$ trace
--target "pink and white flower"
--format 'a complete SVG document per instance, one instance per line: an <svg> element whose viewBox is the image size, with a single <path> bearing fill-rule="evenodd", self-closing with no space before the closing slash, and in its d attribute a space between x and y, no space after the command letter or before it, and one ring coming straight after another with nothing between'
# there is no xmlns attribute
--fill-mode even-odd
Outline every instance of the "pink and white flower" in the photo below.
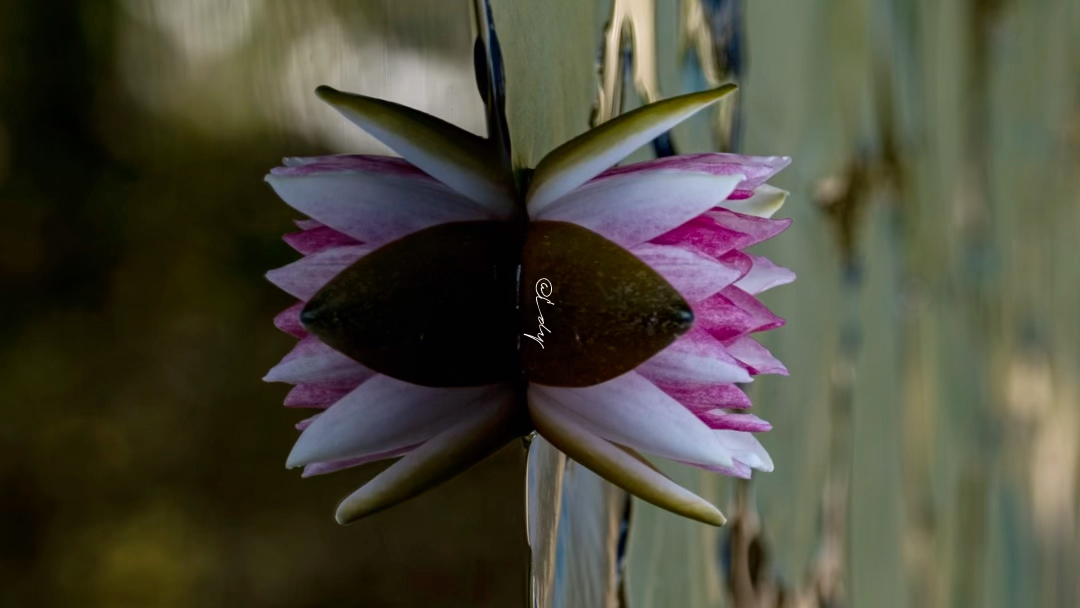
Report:
<svg viewBox="0 0 1080 608"><path fill-rule="evenodd" d="M745 250L782 232L791 221L770 219L788 194L765 183L790 162L789 158L694 154L613 167L637 148L731 91L732 87L665 100L621 116L566 143L539 162L524 196L518 195L510 172L493 155L487 141L413 109L322 87L320 96L404 158L357 155L290 158L266 179L286 203L308 216L285 240L304 257L266 276L298 301L275 319L276 327L299 338L297 345L264 379L293 384L284 405L322 410L297 426L302 432L286 464L312 476L387 458L403 457L343 501L336 516L343 524L402 501L468 468L517 437L535 430L570 457L633 494L677 513L718 525L724 521L718 509L660 474L638 451L728 475L749 478L751 469L772 470L773 462L753 434L770 429L769 423L745 412L751 402L738 386L759 374L787 374L786 368L750 336L784 324L756 298L758 293L793 280L795 274ZM538 277L549 281L552 291L532 293ZM474 292L484 294L483 301L465 302Z"/></svg>

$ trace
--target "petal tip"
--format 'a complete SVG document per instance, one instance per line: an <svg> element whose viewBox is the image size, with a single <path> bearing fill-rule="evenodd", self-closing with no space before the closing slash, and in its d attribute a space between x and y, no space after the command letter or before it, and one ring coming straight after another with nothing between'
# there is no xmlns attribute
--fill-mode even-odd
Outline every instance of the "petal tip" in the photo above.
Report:
<svg viewBox="0 0 1080 608"><path fill-rule="evenodd" d="M703 92L710 97L717 100L725 96L738 90L739 86L735 83L727 83L711 90Z"/></svg>
<svg viewBox="0 0 1080 608"><path fill-rule="evenodd" d="M304 434L302 433L287 458L286 463L286 469L295 469L310 464L315 460L310 453L310 450L302 449Z"/></svg>
<svg viewBox="0 0 1080 608"><path fill-rule="evenodd" d="M711 90L691 93L647 104L599 125L566 142L542 158L537 165L525 199L530 214L535 217L555 201L626 157L639 147L701 110L711 105L737 89L736 84L730 83Z"/></svg>
<svg viewBox="0 0 1080 608"><path fill-rule="evenodd" d="M279 372L280 364L272 368L263 376L262 381L269 383L286 382L286 381Z"/></svg>
<svg viewBox="0 0 1080 608"><path fill-rule="evenodd" d="M334 98L342 93L341 92L327 85L319 85L315 90L315 95L325 102L332 104L334 103Z"/></svg>
<svg viewBox="0 0 1080 608"><path fill-rule="evenodd" d="M342 526L350 525L367 516L381 510L380 506L371 504L371 501L367 501L349 500L354 497L349 497L344 500L338 505L334 516L336 523ZM362 492L363 486L357 492Z"/></svg>
<svg viewBox="0 0 1080 608"><path fill-rule="evenodd" d="M703 512L701 518L698 520L704 523L718 527L724 526L727 522L726 517L717 509L713 507L712 511L707 511Z"/></svg>

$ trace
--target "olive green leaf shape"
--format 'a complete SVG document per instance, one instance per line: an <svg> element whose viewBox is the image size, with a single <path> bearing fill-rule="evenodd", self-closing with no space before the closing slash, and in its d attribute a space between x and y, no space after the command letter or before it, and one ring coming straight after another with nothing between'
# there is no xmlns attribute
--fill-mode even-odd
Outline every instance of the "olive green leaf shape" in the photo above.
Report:
<svg viewBox="0 0 1080 608"><path fill-rule="evenodd" d="M349 120L427 173L452 188L503 215L507 215L513 210L513 200L511 176L498 161L498 152L493 143L436 117L394 102L339 91L327 86L319 86L315 93Z"/></svg>
<svg viewBox="0 0 1080 608"><path fill-rule="evenodd" d="M621 160L638 148L702 109L716 102L737 89L733 83L712 90L688 94L653 103L619 116L580 135L560 146L542 159L535 170L526 200L530 215L534 217L547 206Z"/></svg>
<svg viewBox="0 0 1080 608"><path fill-rule="evenodd" d="M536 221L528 226L521 269L521 355L528 380L549 386L574 387L592 386L612 379L632 370L669 345L692 327L693 315L692 308L662 276L624 248L585 228L568 222Z"/></svg>
<svg viewBox="0 0 1080 608"><path fill-rule="evenodd" d="M595 435L564 416L555 415L539 396L530 392L528 403L532 420L538 431L553 445L572 459L585 466L601 477L641 499L685 517L716 526L722 525L727 521L716 507L677 484L661 473L641 455L632 449L617 445Z"/></svg>
<svg viewBox="0 0 1080 608"><path fill-rule="evenodd" d="M494 401L464 417L454 425L413 450L342 501L336 511L336 520L341 524L346 524L390 507L422 493L446 481L485 459L521 433L520 420L511 398Z"/></svg>
<svg viewBox="0 0 1080 608"><path fill-rule="evenodd" d="M373 370L399 380L429 387L477 386L507 382L520 375L517 357L516 263L521 241L510 222L496 221L449 222L423 229L376 249L338 274L308 302L300 317L305 328L328 345Z"/></svg>

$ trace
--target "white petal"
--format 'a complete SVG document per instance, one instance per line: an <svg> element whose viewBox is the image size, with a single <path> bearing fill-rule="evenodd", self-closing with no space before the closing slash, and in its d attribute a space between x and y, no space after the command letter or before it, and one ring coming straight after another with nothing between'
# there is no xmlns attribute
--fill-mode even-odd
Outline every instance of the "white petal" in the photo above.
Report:
<svg viewBox="0 0 1080 608"><path fill-rule="evenodd" d="M734 285L752 296L777 286L793 282L796 277L794 272L787 268L778 266L763 256L750 255L754 263L749 272Z"/></svg>
<svg viewBox="0 0 1080 608"><path fill-rule="evenodd" d="M465 195L501 217L507 217L513 210L512 183L509 167L503 167L495 146L490 142L438 118L396 103L337 91L322 85L316 91L318 96L331 105L349 120L392 149L413 164L453 189Z"/></svg>
<svg viewBox="0 0 1080 608"><path fill-rule="evenodd" d="M663 234L720 205L731 193L742 179L743 175L713 175L705 173L688 173L669 170L657 170L616 175L592 181L542 208L529 210L533 219L571 222L585 227L625 247L631 247Z"/></svg>
<svg viewBox="0 0 1080 608"><path fill-rule="evenodd" d="M294 384L311 384L339 386L345 384L360 383L375 375L373 371L330 347L313 336L307 336L299 341L291 352L286 355L279 364L272 368L262 380L269 382L282 382Z"/></svg>
<svg viewBox="0 0 1080 608"><path fill-rule="evenodd" d="M545 206L562 197L621 160L640 147L702 109L716 102L736 89L735 85L726 85L714 90L689 94L653 103L623 114L580 135L545 156L535 168L527 198L530 216L535 217Z"/></svg>
<svg viewBox="0 0 1080 608"><path fill-rule="evenodd" d="M266 276L269 281L287 293L303 301L309 300L333 278L372 250L369 245L351 245L324 250L304 257L288 265L267 272Z"/></svg>
<svg viewBox="0 0 1080 608"><path fill-rule="evenodd" d="M751 375L727 351L723 344L701 329L694 329L689 332L639 366L637 371L648 378L664 385L700 384L705 383L743 383L751 381Z"/></svg>
<svg viewBox="0 0 1080 608"><path fill-rule="evenodd" d="M336 518L339 523L345 524L413 497L445 481L491 455L514 438L516 417L513 412L511 391L507 390L482 401L479 406L461 414L445 430L413 450L342 501L337 510Z"/></svg>
<svg viewBox="0 0 1080 608"><path fill-rule="evenodd" d="M742 214L765 218L769 218L782 207L789 193L778 188L766 184L756 187L753 194L750 198L739 200L727 200L717 206Z"/></svg>
<svg viewBox="0 0 1080 608"><path fill-rule="evenodd" d="M386 452L425 441L454 424L454 420L490 400L495 393L494 387L434 388L415 385L380 375L364 383L329 408L300 436L287 460L287 467L291 468L315 462L358 457L373 453Z"/></svg>
<svg viewBox="0 0 1080 608"><path fill-rule="evenodd" d="M631 252L662 276L691 304L705 300L732 284L743 276L742 270L725 265L713 258L689 250L671 246L645 243L632 248Z"/></svg>
<svg viewBox="0 0 1080 608"><path fill-rule="evenodd" d="M644 500L675 513L717 526L724 524L725 518L713 505L670 480L644 459L630 449L615 445L591 432L575 418L549 400L529 398L530 414L540 434L557 448L608 481Z"/></svg>
<svg viewBox="0 0 1080 608"><path fill-rule="evenodd" d="M597 385L580 388L559 388L533 384L528 388L529 401L559 410L589 431L606 439L638 450L672 459L716 465L731 466L731 459L711 435L711 430L688 410L649 381L633 371L612 380Z"/></svg>
<svg viewBox="0 0 1080 608"><path fill-rule="evenodd" d="M752 374L774 374L789 375L786 367L765 348L749 336L742 336L726 343L727 352L735 359L744 364Z"/></svg>
<svg viewBox="0 0 1080 608"><path fill-rule="evenodd" d="M732 430L714 430L713 432L733 458L755 469L768 472L773 470L774 466L769 454L752 433Z"/></svg>
<svg viewBox="0 0 1080 608"><path fill-rule="evenodd" d="M427 176L419 176L394 172L380 172L351 169L303 175L270 174L265 179L288 205L330 227L372 246L381 245L421 229L446 222L492 219L499 217Z"/></svg>
<svg viewBox="0 0 1080 608"><path fill-rule="evenodd" d="M314 476L323 475L373 462L399 457L413 450L418 446L414 445L396 449L388 452L375 453L360 457L313 463L304 466L302 477L306 478Z"/></svg>
<svg viewBox="0 0 1080 608"><path fill-rule="evenodd" d="M737 190L751 192L791 163L791 157L772 156L768 157L748 156L726 153L693 153L663 157L611 168L600 174L600 178L616 174L653 171L660 169L666 169L689 173L706 173L716 175L745 175L744 180L737 186Z"/></svg>
<svg viewBox="0 0 1080 608"><path fill-rule="evenodd" d="M301 230L308 230L313 229L324 226L321 222L308 218L310 219L298 219L294 220L294 224Z"/></svg>

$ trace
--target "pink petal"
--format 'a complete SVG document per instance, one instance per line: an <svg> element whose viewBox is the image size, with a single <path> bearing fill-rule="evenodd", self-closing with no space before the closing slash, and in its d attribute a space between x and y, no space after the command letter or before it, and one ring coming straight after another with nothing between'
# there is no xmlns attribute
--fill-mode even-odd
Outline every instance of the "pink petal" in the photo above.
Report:
<svg viewBox="0 0 1080 608"><path fill-rule="evenodd" d="M760 243L772 238L785 231L792 223L792 219L779 219L775 220L742 214L720 207L716 207L704 215L726 229L743 234L748 238L747 244L740 247L740 249Z"/></svg>
<svg viewBox="0 0 1080 608"><path fill-rule="evenodd" d="M729 466L733 463L728 454L720 449L710 430L695 416L642 376L631 372L606 382L583 388L562 388L531 384L528 390L529 407L543 407L557 411L589 431L612 442L667 458L718 465Z"/></svg>
<svg viewBox="0 0 1080 608"><path fill-rule="evenodd" d="M737 287L750 294L757 294L765 291L773 287L789 283L795 280L795 274L789 269L778 266L763 256L751 256L753 264L749 272L736 283Z"/></svg>
<svg viewBox="0 0 1080 608"><path fill-rule="evenodd" d="M348 468L360 465L401 456L411 451L422 444L419 444L359 457L313 463L304 466L302 476L304 478L331 473Z"/></svg>
<svg viewBox="0 0 1080 608"><path fill-rule="evenodd" d="M302 230L309 230L323 226L322 223L312 219L299 219L294 221L295 225Z"/></svg>
<svg viewBox="0 0 1080 608"><path fill-rule="evenodd" d="M744 336L726 344L727 352L746 367L751 374L772 374L789 375L786 367L767 350L751 338Z"/></svg>
<svg viewBox="0 0 1080 608"><path fill-rule="evenodd" d="M339 273L371 251L371 247L367 245L353 245L326 250L304 257L288 265L268 272L266 276L272 283L286 292L301 300L307 301Z"/></svg>
<svg viewBox="0 0 1080 608"><path fill-rule="evenodd" d="M774 314L752 296L734 286L729 286L720 292L704 300L693 304L695 325L707 331L716 339L724 341L749 333L777 328L784 325L784 320Z"/></svg>
<svg viewBox="0 0 1080 608"><path fill-rule="evenodd" d="M282 239L294 249L300 253L306 255L337 247L360 244L357 240L326 226L320 226L314 228L292 233L285 234Z"/></svg>
<svg viewBox="0 0 1080 608"><path fill-rule="evenodd" d="M731 477L743 479L752 479L752 469L744 463L734 459L733 466L729 467L710 465L705 465L689 462L682 462L685 464L716 473Z"/></svg>
<svg viewBox="0 0 1080 608"><path fill-rule="evenodd" d="M659 273L690 303L698 302L718 292L741 278L750 266L749 257L743 262L744 254L737 252L728 252L734 255L725 261L718 260L678 247L647 243L636 246L629 251Z"/></svg>
<svg viewBox="0 0 1080 608"><path fill-rule="evenodd" d="M320 162L294 167L282 167L274 170L265 178L287 204L336 230L372 246L378 246L430 226L455 221L499 219L495 214L397 158L372 156L354 156L331 162Z"/></svg>
<svg viewBox="0 0 1080 608"><path fill-rule="evenodd" d="M736 462L740 462L752 468L768 472L773 470L773 463L768 453L753 434L745 432L732 430L714 430L713 434L733 457Z"/></svg>
<svg viewBox="0 0 1080 608"><path fill-rule="evenodd" d="M772 429L771 424L751 414L735 413L730 413L717 409L697 415L710 429L724 429L748 432L764 432Z"/></svg>
<svg viewBox="0 0 1080 608"><path fill-rule="evenodd" d="M592 472L647 501L680 514L715 525L722 525L725 520L714 506L680 486L641 459L637 453L602 438L579 423L574 416L547 399L529 399L529 413L541 436L552 444L553 452L561 451L571 458L592 468ZM555 508L568 497L564 492L560 500L559 487L567 488L556 479L554 493L551 486L535 488L532 476L533 468L530 466L529 489L529 518L531 523L535 514L532 499L539 494L541 500L552 503ZM567 478L562 473L563 467L557 467L554 477ZM537 530L529 529L530 540L538 538ZM530 450L530 465L535 454L535 450ZM531 446L543 445L535 442Z"/></svg>
<svg viewBox="0 0 1080 608"><path fill-rule="evenodd" d="M791 163L791 157L759 157L722 153L701 153L666 157L612 168L593 178L598 180L614 176L662 170L683 172L691 174L702 174L731 176L738 175L743 176L736 189L746 191L751 191L769 179Z"/></svg>
<svg viewBox="0 0 1080 608"><path fill-rule="evenodd" d="M416 495L441 483L488 457L512 440L514 423L520 421L509 412L514 404L513 390L508 389L490 392L473 407L460 412L449 424L345 498L339 505L335 517L339 523L344 524ZM317 428L317 424L308 429L308 433Z"/></svg>
<svg viewBox="0 0 1080 608"><path fill-rule="evenodd" d="M704 213L725 199L738 181L738 176L714 176L706 174L690 174L664 170L631 173L593 180L543 208L533 219L572 222L589 229L624 247L633 247L667 232Z"/></svg>
<svg viewBox="0 0 1080 608"><path fill-rule="evenodd" d="M262 380L269 382L282 382L296 384L304 384L343 385L349 383L359 383L374 375L372 371L328 346L313 336L309 336L300 340L291 352L286 355L281 362L269 371Z"/></svg>
<svg viewBox="0 0 1080 608"><path fill-rule="evenodd" d="M322 414L316 414L300 421L295 424L295 428L299 431L303 431L304 430L313 423L315 419L319 417Z"/></svg>
<svg viewBox="0 0 1080 608"><path fill-rule="evenodd" d="M276 328L282 331L301 339L309 334L303 327L300 321L300 314L306 302L299 302L281 312L275 317L273 322Z"/></svg>
<svg viewBox="0 0 1080 608"><path fill-rule="evenodd" d="M729 384L684 382L665 384L655 379L648 378L666 393L695 413L700 413L719 408L734 409L743 409L751 407L752 403L746 395L734 384Z"/></svg>
<svg viewBox="0 0 1080 608"><path fill-rule="evenodd" d="M749 382L751 378L744 368L727 351L724 345L700 328L695 327L667 347L639 366L635 371L659 384L676 386L685 384Z"/></svg>
<svg viewBox="0 0 1080 608"><path fill-rule="evenodd" d="M450 427L460 418L496 400L502 399L506 389L501 386L458 388L435 388L416 385L379 375L364 383L330 407L304 431L294 446L286 464L290 468L319 462L373 455L422 443Z"/></svg>
<svg viewBox="0 0 1080 608"><path fill-rule="evenodd" d="M286 396L284 402L285 407L313 408L325 409L359 386L359 382L340 385L297 384Z"/></svg>
<svg viewBox="0 0 1080 608"><path fill-rule="evenodd" d="M736 250L731 250L716 259L731 271L738 272L740 277L744 276L752 269L753 263L753 259L749 254Z"/></svg>
<svg viewBox="0 0 1080 608"><path fill-rule="evenodd" d="M721 341L748 333L757 325L753 314L732 302L723 294L734 287L729 287L721 292L713 295L706 299L693 304L695 326L708 331L710 335Z"/></svg>
<svg viewBox="0 0 1080 608"><path fill-rule="evenodd" d="M781 327L785 324L784 320L773 313L755 297L736 286L730 286L721 292L723 296L733 303L754 316L754 328L751 332L757 332L769 330Z"/></svg>
<svg viewBox="0 0 1080 608"><path fill-rule="evenodd" d="M731 250L742 249L754 243L752 237L746 234L727 228L708 213L698 217L672 230L649 241L655 244L682 247L710 257L717 258Z"/></svg>

